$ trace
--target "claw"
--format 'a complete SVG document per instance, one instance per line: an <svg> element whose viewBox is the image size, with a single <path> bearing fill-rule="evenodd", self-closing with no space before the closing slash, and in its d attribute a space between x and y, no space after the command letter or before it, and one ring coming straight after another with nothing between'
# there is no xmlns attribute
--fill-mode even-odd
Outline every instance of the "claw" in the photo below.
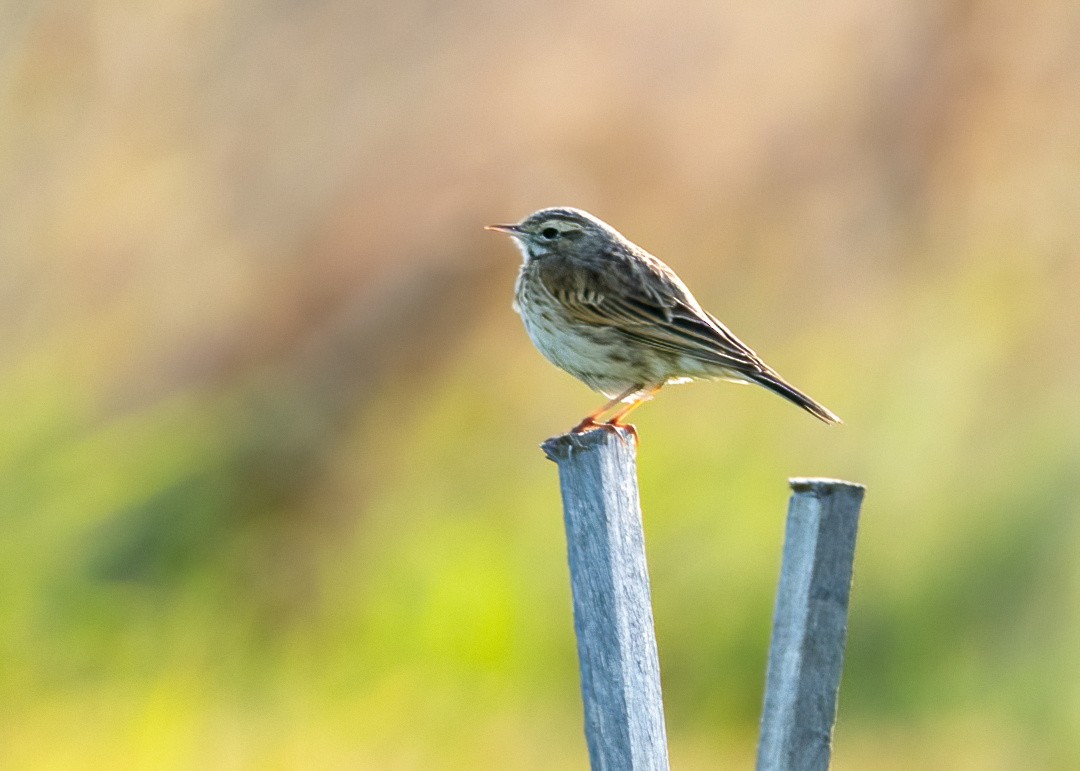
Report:
<svg viewBox="0 0 1080 771"><path fill-rule="evenodd" d="M624 441L623 429L632 437L635 447L639 444L639 435L635 425L631 424L626 424L615 421L610 421L601 425L606 430L613 430L620 439Z"/></svg>

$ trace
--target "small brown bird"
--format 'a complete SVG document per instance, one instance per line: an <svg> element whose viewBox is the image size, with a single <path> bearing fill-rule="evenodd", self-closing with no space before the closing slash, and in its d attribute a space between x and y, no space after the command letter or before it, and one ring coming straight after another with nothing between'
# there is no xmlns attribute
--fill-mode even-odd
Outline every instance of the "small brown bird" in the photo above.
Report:
<svg viewBox="0 0 1080 771"><path fill-rule="evenodd" d="M786 382L713 316L705 311L672 269L594 216L575 208L548 208L535 212L516 224L487 226L512 236L525 257L515 287L514 309L521 315L531 341L548 360L612 400L582 420L572 431L578 433L602 426L627 428L636 436L633 427L622 422L631 411L657 393L665 385L700 379L718 379L759 384L791 401L828 424L842 422L835 414ZM597 422L604 414L611 412L606 423Z"/></svg>

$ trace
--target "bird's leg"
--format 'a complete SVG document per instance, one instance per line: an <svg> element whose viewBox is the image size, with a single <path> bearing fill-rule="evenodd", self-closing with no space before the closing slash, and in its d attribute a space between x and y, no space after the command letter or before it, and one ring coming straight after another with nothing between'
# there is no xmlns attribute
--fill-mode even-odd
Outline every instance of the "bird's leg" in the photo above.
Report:
<svg viewBox="0 0 1080 771"><path fill-rule="evenodd" d="M627 415L653 397L663 386L663 383L648 390L639 397L614 413L604 425L617 429L622 428L626 429L633 437L636 443L638 439L637 429L631 424L627 424L623 422Z"/></svg>
<svg viewBox="0 0 1080 771"><path fill-rule="evenodd" d="M602 407L587 416L569 432L575 434L584 433L590 430L600 427L605 424L597 422L597 418L620 404L623 400L639 391L642 387L639 383L631 387L611 400Z"/></svg>

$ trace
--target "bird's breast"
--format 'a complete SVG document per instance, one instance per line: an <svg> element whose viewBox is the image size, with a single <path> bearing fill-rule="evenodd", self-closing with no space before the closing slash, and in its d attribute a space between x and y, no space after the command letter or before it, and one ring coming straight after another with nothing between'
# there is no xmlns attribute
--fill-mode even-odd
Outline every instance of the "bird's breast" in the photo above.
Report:
<svg viewBox="0 0 1080 771"><path fill-rule="evenodd" d="M519 277L515 295L514 307L521 316L531 341L547 360L597 390L612 396L625 390L636 383L653 384L664 382L668 375L665 367L656 367L660 362L653 356L645 356L638 346L631 345L616 327L584 323L573 318L542 282L525 270Z"/></svg>

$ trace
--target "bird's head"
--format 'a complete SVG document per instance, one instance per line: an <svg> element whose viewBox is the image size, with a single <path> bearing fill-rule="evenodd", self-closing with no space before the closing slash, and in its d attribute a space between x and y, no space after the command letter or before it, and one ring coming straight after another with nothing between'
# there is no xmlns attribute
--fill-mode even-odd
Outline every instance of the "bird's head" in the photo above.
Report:
<svg viewBox="0 0 1080 771"><path fill-rule="evenodd" d="M618 233L602 221L582 210L568 207L554 207L536 211L517 224L501 225L489 225L485 229L503 232L513 237L524 255L526 262L554 254L570 257L600 255L622 240Z"/></svg>

